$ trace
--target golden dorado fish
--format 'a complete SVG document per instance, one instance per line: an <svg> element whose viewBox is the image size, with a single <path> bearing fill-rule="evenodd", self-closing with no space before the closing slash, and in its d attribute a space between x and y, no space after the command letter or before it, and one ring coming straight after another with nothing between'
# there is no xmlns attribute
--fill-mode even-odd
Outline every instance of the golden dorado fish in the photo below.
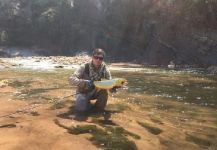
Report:
<svg viewBox="0 0 217 150"><path fill-rule="evenodd" d="M95 81L94 82L95 87L98 89L106 89L108 90L113 88L114 87L120 88L121 87L125 84L127 84L127 80L123 78L116 78L109 80Z"/></svg>

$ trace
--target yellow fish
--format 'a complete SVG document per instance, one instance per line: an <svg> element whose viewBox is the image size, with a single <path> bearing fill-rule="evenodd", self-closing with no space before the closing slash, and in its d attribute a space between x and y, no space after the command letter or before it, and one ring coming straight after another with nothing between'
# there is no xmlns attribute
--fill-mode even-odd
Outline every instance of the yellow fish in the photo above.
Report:
<svg viewBox="0 0 217 150"><path fill-rule="evenodd" d="M114 87L120 88L121 87L126 84L127 84L127 80L123 78L116 78L109 80L95 81L94 82L95 87L98 89L106 89L108 90L113 88Z"/></svg>

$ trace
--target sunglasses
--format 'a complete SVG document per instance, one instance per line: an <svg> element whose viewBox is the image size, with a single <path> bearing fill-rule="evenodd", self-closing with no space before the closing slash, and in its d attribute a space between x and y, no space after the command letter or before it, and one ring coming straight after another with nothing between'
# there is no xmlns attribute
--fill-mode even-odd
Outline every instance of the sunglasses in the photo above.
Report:
<svg viewBox="0 0 217 150"><path fill-rule="evenodd" d="M97 56L92 56L95 58L93 59L97 59L101 61L105 58Z"/></svg>

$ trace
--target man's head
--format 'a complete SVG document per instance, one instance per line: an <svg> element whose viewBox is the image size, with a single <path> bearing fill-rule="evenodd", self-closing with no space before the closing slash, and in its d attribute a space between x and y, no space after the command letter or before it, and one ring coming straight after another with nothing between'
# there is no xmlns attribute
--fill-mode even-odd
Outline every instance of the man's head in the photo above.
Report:
<svg viewBox="0 0 217 150"><path fill-rule="evenodd" d="M103 49L97 48L93 51L92 57L92 61L94 66L98 68L102 63L105 56L105 53Z"/></svg>

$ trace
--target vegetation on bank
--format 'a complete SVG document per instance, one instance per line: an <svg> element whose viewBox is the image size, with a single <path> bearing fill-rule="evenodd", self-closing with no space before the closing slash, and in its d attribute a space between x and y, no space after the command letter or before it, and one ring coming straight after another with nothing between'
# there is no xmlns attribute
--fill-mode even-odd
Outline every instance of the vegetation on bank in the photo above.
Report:
<svg viewBox="0 0 217 150"><path fill-rule="evenodd" d="M60 123L59 120L55 119L54 122L59 126L64 128L68 130L69 133L77 135L82 134L88 133L92 135L92 136L89 140L94 144L99 147L101 147L104 149L113 149L124 150L128 149L133 150L137 150L137 148L134 142L129 140L128 140L127 136L130 136L134 138L135 139L139 139L141 138L137 135L126 130L121 127L116 127L108 126L103 129L103 128L98 127L95 125L79 125L75 127L68 127Z"/></svg>
<svg viewBox="0 0 217 150"><path fill-rule="evenodd" d="M94 47L101 47L105 49L109 55L111 59L118 58L118 61L129 60L133 60L162 65L168 64L171 60L175 60L175 63L204 65L209 64L214 64L215 60L210 56L210 61L201 59L213 54L216 47L215 32L217 25L217 20L216 16L217 10L217 2L212 0L166 0L162 1L150 0L105 0L101 1L95 0L18 0L14 1L0 0L0 45L7 46L39 47L49 49L48 54L75 54L77 51L86 50L90 52Z"/></svg>

